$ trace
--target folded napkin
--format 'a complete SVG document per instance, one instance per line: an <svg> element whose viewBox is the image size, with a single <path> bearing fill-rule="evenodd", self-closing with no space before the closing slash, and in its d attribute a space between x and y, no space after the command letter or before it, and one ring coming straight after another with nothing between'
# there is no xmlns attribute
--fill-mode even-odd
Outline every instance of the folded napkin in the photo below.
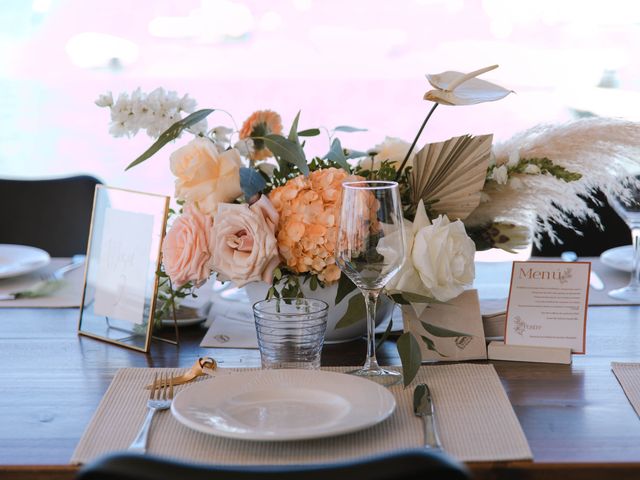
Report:
<svg viewBox="0 0 640 480"><path fill-rule="evenodd" d="M227 288L221 291L215 292L212 299L213 305L209 312L207 322L210 326L199 346L206 348L217 348L221 347L234 348L258 348L255 326L250 302L244 290L233 288Z"/></svg>
<svg viewBox="0 0 640 480"><path fill-rule="evenodd" d="M612 370L637 414L640 415L640 363L628 363L612 362L611 364Z"/></svg>
<svg viewBox="0 0 640 480"><path fill-rule="evenodd" d="M8 307L39 308L71 308L80 306L84 279L84 267L82 266L65 274L60 288L45 296L30 298L21 298L13 300L6 300L0 301L0 308ZM70 258L54 258L48 265L31 273L12 278L0 279L0 294L8 294L30 289L44 277L52 273L56 270L72 262Z"/></svg>
<svg viewBox="0 0 640 480"><path fill-rule="evenodd" d="M315 440L275 442L246 441L221 438L194 431L181 424L168 411L157 414L150 436L149 453L194 462L243 465L262 464L294 464L334 462L406 448L423 446L423 422L413 414L413 389L395 386L390 388L397 401L397 408L391 417L373 427L345 435ZM438 423L445 451L463 461L498 461L532 459L532 453L504 389L492 365L466 364L421 366L415 383L428 382L434 399ZM72 464L84 463L109 452L126 449L134 438L145 416L148 392L142 388L151 381L156 372L165 371L175 374L182 373L183 369L165 369L126 368L117 373L80 441L71 459ZM215 375L232 375L237 369L221 369ZM354 367L329 367L325 370L343 372ZM208 376L198 381L216 381ZM177 387L178 392L189 385Z"/></svg>

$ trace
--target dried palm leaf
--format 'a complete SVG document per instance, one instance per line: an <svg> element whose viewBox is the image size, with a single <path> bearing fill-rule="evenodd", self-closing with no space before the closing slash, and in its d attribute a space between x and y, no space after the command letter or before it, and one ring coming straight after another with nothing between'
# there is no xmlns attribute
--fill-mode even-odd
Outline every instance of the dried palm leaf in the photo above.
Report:
<svg viewBox="0 0 640 480"><path fill-rule="evenodd" d="M410 177L410 183L412 195L412 203L415 207L421 199L437 214L445 214L450 218L464 219L480 204L480 193L483 188L490 159L492 140L492 135L473 136L465 135L440 142L425 145L415 156Z"/></svg>

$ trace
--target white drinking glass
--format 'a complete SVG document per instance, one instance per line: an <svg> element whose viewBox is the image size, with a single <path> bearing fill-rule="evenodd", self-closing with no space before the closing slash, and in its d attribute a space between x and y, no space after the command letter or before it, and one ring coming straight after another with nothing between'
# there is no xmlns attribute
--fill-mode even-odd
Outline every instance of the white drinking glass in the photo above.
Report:
<svg viewBox="0 0 640 480"><path fill-rule="evenodd" d="M628 188L629 196L625 198L615 197L610 200L611 205L619 216L623 219L630 229L631 233L633 249L633 258L631 278L629 284L624 287L610 291L609 296L617 299L636 302L640 300L640 187L634 184Z"/></svg>

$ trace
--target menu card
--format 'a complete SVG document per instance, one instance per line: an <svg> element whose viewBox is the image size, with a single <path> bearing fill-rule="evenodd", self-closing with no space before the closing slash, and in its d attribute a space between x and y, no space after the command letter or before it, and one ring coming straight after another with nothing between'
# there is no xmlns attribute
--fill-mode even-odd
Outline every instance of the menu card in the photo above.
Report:
<svg viewBox="0 0 640 480"><path fill-rule="evenodd" d="M586 316L588 300L589 277L591 265L589 262L576 262L514 261L513 266L505 329L505 345L522 345L548 347L570 347L573 353L585 353Z"/></svg>

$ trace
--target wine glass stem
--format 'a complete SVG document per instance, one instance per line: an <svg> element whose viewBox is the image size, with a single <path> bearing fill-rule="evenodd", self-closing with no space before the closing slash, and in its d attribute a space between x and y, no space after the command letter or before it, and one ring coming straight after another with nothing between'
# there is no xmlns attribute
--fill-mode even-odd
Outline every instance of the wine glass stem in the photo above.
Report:
<svg viewBox="0 0 640 480"><path fill-rule="evenodd" d="M376 357L375 346L375 331L376 309L377 302L380 291L381 290L378 289L374 290L362 290L362 293L365 299L367 318L367 356L364 369L378 369L379 367Z"/></svg>
<svg viewBox="0 0 640 480"><path fill-rule="evenodd" d="M633 246L634 250L633 265L633 273L631 279L630 286L634 288L640 288L640 227L632 227L631 230Z"/></svg>

